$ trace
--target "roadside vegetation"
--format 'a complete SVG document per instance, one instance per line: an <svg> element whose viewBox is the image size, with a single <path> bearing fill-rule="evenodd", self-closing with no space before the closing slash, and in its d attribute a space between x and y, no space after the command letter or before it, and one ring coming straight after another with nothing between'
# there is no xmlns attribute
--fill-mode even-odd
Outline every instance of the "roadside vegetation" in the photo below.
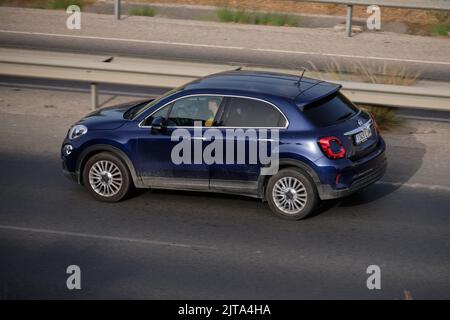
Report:
<svg viewBox="0 0 450 320"><path fill-rule="evenodd" d="M315 74L319 77L325 73L327 77L327 80L350 81L364 82L378 84L400 85L407 86L413 85L421 78L421 72L411 71L405 67L392 64L375 64L355 62L348 66L343 67L340 63L335 60L332 60L321 69L317 68L312 62L309 62L310 66L309 71Z"/></svg>
<svg viewBox="0 0 450 320"><path fill-rule="evenodd" d="M432 33L433 35L444 36L449 36L450 34L450 14L447 12L435 12L435 17L437 21L437 23L432 26Z"/></svg>
<svg viewBox="0 0 450 320"><path fill-rule="evenodd" d="M71 5L76 5L80 7L81 8L86 5L86 1L82 0L51 0L53 1L49 1L48 8L53 9L64 9L64 10Z"/></svg>
<svg viewBox="0 0 450 320"><path fill-rule="evenodd" d="M380 130L388 130L394 127L400 123L400 121L396 115L395 111L393 108L377 106L372 106L360 105L358 106L372 114L375 119Z"/></svg>
<svg viewBox="0 0 450 320"><path fill-rule="evenodd" d="M310 63L311 67L309 71L311 72L312 76L325 80L365 82L367 83L410 86L415 84L421 78L421 73L412 71L400 66L383 64L385 65L364 64L360 62L356 62L345 68L335 60L326 65L323 69L318 69L314 64ZM361 105L359 106L373 114L381 130L387 130L399 124L400 120L396 116L395 109L387 107L375 106L369 106Z"/></svg>
<svg viewBox="0 0 450 320"><path fill-rule="evenodd" d="M156 12L157 11L153 8L149 7L136 7L129 9L128 12L129 15L138 16L144 16L151 17L155 16Z"/></svg>
<svg viewBox="0 0 450 320"><path fill-rule="evenodd" d="M22 7L34 8L41 9L62 9L64 10L71 5L78 5L81 9L86 5L94 2L94 0L40 0L18 1L4 0L0 0L0 4L5 5L16 5Z"/></svg>
<svg viewBox="0 0 450 320"><path fill-rule="evenodd" d="M240 23L247 24L264 25L281 26L285 26L296 27L300 25L300 18L291 15L274 13L267 13L250 11L242 10L233 10L226 8L221 8L217 10L217 16L220 22L225 22Z"/></svg>

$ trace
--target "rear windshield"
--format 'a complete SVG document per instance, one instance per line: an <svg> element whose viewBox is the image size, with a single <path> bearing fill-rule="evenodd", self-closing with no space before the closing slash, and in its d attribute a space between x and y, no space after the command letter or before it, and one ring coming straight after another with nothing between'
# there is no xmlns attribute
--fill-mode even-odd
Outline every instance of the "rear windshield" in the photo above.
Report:
<svg viewBox="0 0 450 320"><path fill-rule="evenodd" d="M324 127L329 126L344 120L351 117L357 113L358 109L342 94L339 92L306 106L303 112L307 119L311 121L315 125L319 127Z"/></svg>

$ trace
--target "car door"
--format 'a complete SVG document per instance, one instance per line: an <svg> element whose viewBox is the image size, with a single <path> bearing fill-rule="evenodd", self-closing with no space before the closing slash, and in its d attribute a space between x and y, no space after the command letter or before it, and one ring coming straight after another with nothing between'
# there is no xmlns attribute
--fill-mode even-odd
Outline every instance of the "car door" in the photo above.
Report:
<svg viewBox="0 0 450 320"><path fill-rule="evenodd" d="M210 189L212 190L252 195L257 194L259 178L261 173L261 168L266 165L261 162L260 152L260 148L265 148L266 156L271 156L272 144L272 134L273 130L285 129L287 125L287 120L277 107L270 103L259 99L247 97L227 97L223 105L223 110L221 110L220 129L224 138L224 158L227 160L222 164L214 164L211 168Z"/></svg>
<svg viewBox="0 0 450 320"><path fill-rule="evenodd" d="M148 117L140 127L147 132L140 137L137 148L143 183L149 187L158 188L165 188L189 190L208 190L210 173L209 166L204 162L202 156L205 145L203 138L204 131L213 124L221 102L223 98L205 95L195 95L179 98L156 111ZM162 117L167 121L164 130L156 131L151 129L151 121L157 117ZM215 108L211 108L214 103Z"/></svg>

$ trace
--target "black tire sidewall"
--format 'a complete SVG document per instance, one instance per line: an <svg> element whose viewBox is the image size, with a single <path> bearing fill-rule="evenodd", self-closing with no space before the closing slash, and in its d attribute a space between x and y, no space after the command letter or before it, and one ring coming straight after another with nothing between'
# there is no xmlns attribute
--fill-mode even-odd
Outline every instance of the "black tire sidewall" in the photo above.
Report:
<svg viewBox="0 0 450 320"><path fill-rule="evenodd" d="M290 220L298 220L306 218L309 215L316 209L318 202L318 195L317 190L314 183L307 173L300 169L294 168L287 168L281 170L275 175L270 178L267 185L266 192L266 198L268 202L269 206L274 214L285 219ZM304 208L299 212L295 214L288 214L284 213L278 208L274 202L272 195L272 191L274 186L277 181L284 177L292 177L296 178L302 182L305 187L307 194L307 202Z"/></svg>
<svg viewBox="0 0 450 320"><path fill-rule="evenodd" d="M83 171L83 181L85 186L90 194L96 199L100 201L107 202L117 202L123 199L128 195L131 188L131 182L129 170L123 162L119 158L114 155L110 153L102 152L95 155L88 159L84 166ZM121 172L122 176L122 185L118 193L113 196L109 197L105 197L98 194L91 186L89 180L89 172L93 164L104 159L113 163L118 167Z"/></svg>

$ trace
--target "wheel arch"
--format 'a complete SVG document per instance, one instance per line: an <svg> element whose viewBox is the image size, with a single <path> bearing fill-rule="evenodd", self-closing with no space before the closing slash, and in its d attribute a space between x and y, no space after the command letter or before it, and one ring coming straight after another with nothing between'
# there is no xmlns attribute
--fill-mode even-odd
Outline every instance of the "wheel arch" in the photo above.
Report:
<svg viewBox="0 0 450 320"><path fill-rule="evenodd" d="M127 167L131 175L134 184L136 188L143 187L142 182L138 175L132 162L126 153L120 149L116 147L110 145L104 144L97 144L88 147L82 151L80 155L77 160L76 167L77 174L78 176L79 184L83 185L83 175L82 173L85 165L89 158L90 158L96 154L103 152L108 152L119 158Z"/></svg>
<svg viewBox="0 0 450 320"><path fill-rule="evenodd" d="M295 159L288 158L284 158L279 160L279 170L292 167L295 168L299 168L306 172L313 182L317 189L321 184L320 179L318 175L311 166L303 161ZM268 175L264 176L260 176L260 180L258 184L258 192L263 201L266 201L265 192L266 194L266 187L269 180L272 176Z"/></svg>

